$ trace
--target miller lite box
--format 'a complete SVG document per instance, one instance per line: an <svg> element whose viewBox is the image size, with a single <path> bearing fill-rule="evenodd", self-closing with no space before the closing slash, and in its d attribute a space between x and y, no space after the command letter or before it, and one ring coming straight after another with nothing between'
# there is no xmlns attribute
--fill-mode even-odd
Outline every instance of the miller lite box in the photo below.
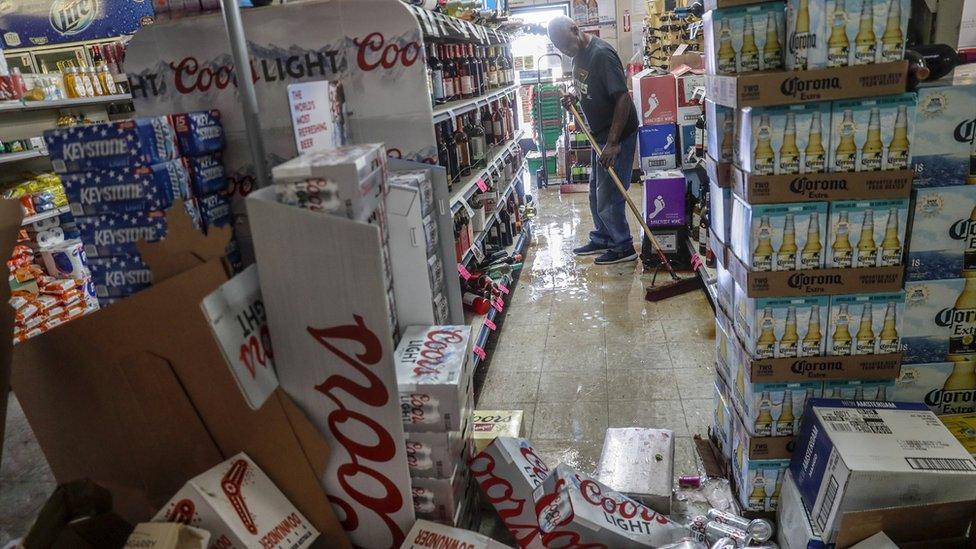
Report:
<svg viewBox="0 0 976 549"><path fill-rule="evenodd" d="M471 327L466 326L410 326L403 335L394 355L404 428L407 431L460 431L471 409L467 406L472 388L472 375L468 358L471 354Z"/></svg>
<svg viewBox="0 0 976 549"><path fill-rule="evenodd" d="M923 364L903 364L894 391L893 401L924 402L937 415L971 413L976 412L976 355L952 355L949 361Z"/></svg>
<svg viewBox="0 0 976 549"><path fill-rule="evenodd" d="M945 427L924 403L896 402L860 402L851 400L815 399L809 403L790 465L802 501L827 543L836 542L844 513L900 505L921 505L969 500L976 491L976 461Z"/></svg>
<svg viewBox="0 0 976 549"><path fill-rule="evenodd" d="M472 422L470 418L466 418L462 429L457 431L421 432L404 432L408 464L412 477L427 477L444 478L450 476L456 463L466 463L473 454L471 442Z"/></svg>
<svg viewBox="0 0 976 549"><path fill-rule="evenodd" d="M382 201L386 191L386 150L382 144L360 144L341 147L335 149L311 151L276 166L272 171L273 179L276 184L322 181L337 183L337 196L344 208L344 213L349 219L366 220Z"/></svg>
<svg viewBox="0 0 976 549"><path fill-rule="evenodd" d="M670 515L674 473L674 435L672 431L664 429L636 428L608 428L606 432L602 452L594 474L597 481L664 515ZM654 459L635 459L635 456L654 456Z"/></svg>
<svg viewBox="0 0 976 549"><path fill-rule="evenodd" d="M131 166L147 166L175 159L179 156L174 130L167 116L161 116L52 129L44 132L44 137L55 173L66 173Z"/></svg>
<svg viewBox="0 0 976 549"><path fill-rule="evenodd" d="M835 101L832 106L828 172L858 172L907 169L911 165L917 102L914 92L891 96Z"/></svg>
<svg viewBox="0 0 976 549"><path fill-rule="evenodd" d="M716 9L706 12L703 17L705 63L706 75L733 75L758 71L776 70L783 68L783 48L785 37L785 5L779 2L769 2L760 4Z"/></svg>
<svg viewBox="0 0 976 549"><path fill-rule="evenodd" d="M976 163L971 162L975 124L972 106L976 101L976 84L951 86L925 87L918 89L918 102L912 160L914 189L965 185L976 181Z"/></svg>
<svg viewBox="0 0 976 549"><path fill-rule="evenodd" d="M830 218L828 228L828 238L829 246L826 252L826 267L831 268L869 267L901 265L902 261L908 216L909 199L901 199L851 200L834 201L830 202Z"/></svg>
<svg viewBox="0 0 976 549"><path fill-rule="evenodd" d="M736 283L734 330L740 337L748 356L761 359L818 356L824 356L827 336L822 332L827 325L829 298L825 296L811 296L754 298L748 297L740 285Z"/></svg>
<svg viewBox="0 0 976 549"><path fill-rule="evenodd" d="M948 279L963 277L966 271L976 269L976 222L972 222L976 215L976 186L958 186L920 189L916 192L914 212L908 246L907 263L907 281Z"/></svg>
<svg viewBox="0 0 976 549"><path fill-rule="evenodd" d="M412 503L416 517L424 519L445 522L456 525L455 521L458 516L469 485L470 475L467 465L463 463L455 463L450 475L445 478L423 477L415 477L411 478L412 492Z"/></svg>
<svg viewBox="0 0 976 549"><path fill-rule="evenodd" d="M217 109L207 111L199 111L170 115L172 120L180 150L183 156L195 156L220 151L224 146L224 134L220 119L220 113Z"/></svg>
<svg viewBox="0 0 976 549"><path fill-rule="evenodd" d="M902 330L903 364L918 364L948 361L954 361L954 357L976 353L976 278L923 281L911 281L905 283L905 311Z"/></svg>
<svg viewBox="0 0 976 549"><path fill-rule="evenodd" d="M898 61L902 60L911 6L910 0L834 0L809 2L802 0L787 0L787 69L805 70Z"/></svg>
<svg viewBox="0 0 976 549"><path fill-rule="evenodd" d="M522 437L523 410L473 410L472 415L472 436L474 444L474 453L480 453L498 437Z"/></svg>
<svg viewBox="0 0 976 549"><path fill-rule="evenodd" d="M674 170L677 166L676 154L677 148L677 142L676 125L672 123L645 125L640 127L638 136L639 144L640 167L646 173L663 170Z"/></svg>
<svg viewBox="0 0 976 549"><path fill-rule="evenodd" d="M824 202L812 202L781 204L750 204L733 195L730 245L736 256L752 271L786 271L822 268L823 262L823 243L826 239L828 204Z"/></svg>
<svg viewBox="0 0 976 549"><path fill-rule="evenodd" d="M724 163L731 163L735 158L734 151L736 147L736 136L737 128L736 121L737 113L736 109L717 104L712 99L705 99L706 135L707 140L706 151L710 157Z"/></svg>
<svg viewBox="0 0 976 549"><path fill-rule="evenodd" d="M259 547L296 549L310 547L319 535L318 531L284 495L264 472L245 453L239 453L226 461L188 481L153 518L153 522L177 522L200 528L210 533L211 547L244 548Z"/></svg>
<svg viewBox="0 0 976 549"><path fill-rule="evenodd" d="M581 545L599 545L624 549L660 546L675 542L688 535L687 529L649 508L613 490L594 479L560 463L534 492L535 510L542 540L547 546L557 544L559 540L570 539Z"/></svg>
<svg viewBox="0 0 976 549"><path fill-rule="evenodd" d="M733 431L732 469L731 474L740 505L745 510L756 512L775 512L778 508L783 479L787 472L790 463L789 444L774 445L760 443L756 445L756 436L750 433L733 405L732 427ZM757 445L771 455L755 455L753 450Z"/></svg>
<svg viewBox="0 0 976 549"><path fill-rule="evenodd" d="M901 350L901 337L905 312L905 295L903 291L889 293L877 293L838 295L830 297L830 312L827 327L827 355L842 356L896 353Z"/></svg>
<svg viewBox="0 0 976 549"><path fill-rule="evenodd" d="M486 536L474 532L429 521L422 519L418 519L408 534L400 549L435 549L448 547L470 549L508 549L507 545L502 544Z"/></svg>
<svg viewBox="0 0 976 549"><path fill-rule="evenodd" d="M535 511L534 492L550 474L550 470L526 439L503 436L497 438L470 461L471 474L479 486L486 500L491 503L521 548L544 548Z"/></svg>
<svg viewBox="0 0 976 549"><path fill-rule="evenodd" d="M189 174L180 159L167 162L148 166L116 168L105 170L96 170L62 175L61 180L70 203L72 213L76 216L104 213L116 213L146 211L161 211L170 207L178 189L189 186Z"/></svg>
<svg viewBox="0 0 976 549"><path fill-rule="evenodd" d="M793 105L766 107L746 107L738 113L739 125L739 146L738 165L745 171L756 175L821 173L826 171L827 153L830 148L831 102L817 102Z"/></svg>

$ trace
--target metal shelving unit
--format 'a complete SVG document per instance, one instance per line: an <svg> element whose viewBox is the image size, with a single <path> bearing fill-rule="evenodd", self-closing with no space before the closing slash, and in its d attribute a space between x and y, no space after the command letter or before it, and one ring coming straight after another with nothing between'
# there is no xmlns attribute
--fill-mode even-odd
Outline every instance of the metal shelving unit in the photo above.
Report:
<svg viewBox="0 0 976 549"><path fill-rule="evenodd" d="M21 161L45 157L48 155L37 150L29 150L27 151L12 153L0 154L0 165Z"/></svg>
<svg viewBox="0 0 976 549"><path fill-rule="evenodd" d="M487 105L499 99L516 91L518 87L517 85L511 85L490 92L484 95L471 98L452 101L436 106L433 110L433 120L435 124L448 120Z"/></svg>
<svg viewBox="0 0 976 549"><path fill-rule="evenodd" d="M75 98L52 101L14 101L0 102L0 112L24 112L37 110L54 109L63 109L115 103L131 101L131 95L127 93L125 94L120 94L87 98Z"/></svg>
<svg viewBox="0 0 976 549"><path fill-rule="evenodd" d="M496 167L495 165L513 152L523 134L522 129L513 134L513 138L501 144L490 148L488 152L487 166L471 174L468 178L456 185L451 195L451 207L453 212L458 212L461 208L461 201L466 200L473 195L478 180L484 178L490 170Z"/></svg>
<svg viewBox="0 0 976 549"><path fill-rule="evenodd" d="M515 189L516 183L522 180L526 163L524 160L522 164L518 169L518 174L514 177L509 185L502 194L494 211L487 215L484 230L477 233L471 247L464 255L461 262L466 265L474 255L470 249L480 245L492 226L497 220L502 207Z"/></svg>

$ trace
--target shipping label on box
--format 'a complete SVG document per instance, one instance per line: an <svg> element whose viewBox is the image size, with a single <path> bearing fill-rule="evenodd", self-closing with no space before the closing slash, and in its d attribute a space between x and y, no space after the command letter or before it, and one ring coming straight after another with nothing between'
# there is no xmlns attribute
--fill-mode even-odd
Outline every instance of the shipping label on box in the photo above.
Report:
<svg viewBox="0 0 976 549"><path fill-rule="evenodd" d="M147 166L175 159L179 156L175 132L167 116L156 117L67 127L44 131L44 136L54 170L59 173L66 173L131 166Z"/></svg>
<svg viewBox="0 0 976 549"><path fill-rule="evenodd" d="M468 358L471 354L470 326L410 326L404 333L394 355L404 426L406 431L459 431L466 417L468 396L467 392L471 387L471 373Z"/></svg>
<svg viewBox="0 0 976 549"><path fill-rule="evenodd" d="M535 510L534 491L551 474L548 467L526 439L502 436L497 438L471 460L470 466L472 476L478 484L486 500L493 506L520 548L544 549Z"/></svg>
<svg viewBox="0 0 976 549"><path fill-rule="evenodd" d="M859 402L850 400L814 399L802 427L790 467L804 504L809 510L817 530L829 541L836 541L843 513L891 506L892 502L922 504L969 500L976 489L976 462L923 403Z"/></svg>
<svg viewBox="0 0 976 549"><path fill-rule="evenodd" d="M893 401L924 402L935 414L956 414L976 412L976 355L953 355L951 361L922 364L903 364L895 389Z"/></svg>
<svg viewBox="0 0 976 549"><path fill-rule="evenodd" d="M674 74L660 74L645 70L632 77L635 104L642 125L673 124L678 122L677 84Z"/></svg>
<svg viewBox="0 0 976 549"><path fill-rule="evenodd" d="M831 104L826 102L772 107L747 107L739 112L739 164L742 169L755 175L817 173L825 172L827 152L830 148L830 136L829 132L831 117Z"/></svg>
<svg viewBox="0 0 976 549"><path fill-rule="evenodd" d="M750 456L749 447L750 436L738 415L733 417L733 473L739 501L744 509L757 512L774 512L778 509L783 480L790 463L790 459L758 459Z"/></svg>
<svg viewBox="0 0 976 549"><path fill-rule="evenodd" d="M672 170L677 167L676 160L677 141L676 128L674 124L643 125L639 130L640 167L646 173L663 170Z"/></svg>
<svg viewBox="0 0 976 549"><path fill-rule="evenodd" d="M756 71L776 70L783 67L783 48L785 31L784 4L775 2L748 6L718 9L707 12L703 17L706 73L714 75L731 75Z"/></svg>
<svg viewBox="0 0 976 549"><path fill-rule="evenodd" d="M911 165L917 99L914 93L876 98L834 101L831 119L831 142L828 166L828 171L842 172L891 170L904 169Z"/></svg>
<svg viewBox="0 0 976 549"><path fill-rule="evenodd" d="M733 250L742 262L753 271L788 271L800 269L820 269L823 262L823 243L826 238L826 229L828 205L824 202L813 202L788 204L750 205L734 196L731 243Z"/></svg>
<svg viewBox="0 0 976 549"><path fill-rule="evenodd" d="M903 320L902 341L905 364L951 361L955 355L976 354L976 278L926 281L911 281L905 283L905 312Z"/></svg>
<svg viewBox="0 0 976 549"><path fill-rule="evenodd" d="M818 356L824 355L826 336L821 329L827 324L829 298L825 296L768 298L749 298L741 286L736 285L734 326L750 356L757 358L780 358Z"/></svg>
<svg viewBox="0 0 976 549"><path fill-rule="evenodd" d="M976 269L976 190L976 186L958 186L921 189L917 191L906 263L908 280L928 280L949 279L964 276L966 271Z"/></svg>
<svg viewBox="0 0 976 549"><path fill-rule="evenodd" d="M716 103L710 99L705 99L706 137L707 141L706 148L707 154L718 161L729 163L734 160L733 151L736 145L736 110Z"/></svg>
<svg viewBox="0 0 976 549"><path fill-rule="evenodd" d="M827 267L868 267L901 265L908 214L908 199L889 199L887 200L867 200L835 201L830 203L829 245L826 262Z"/></svg>
<svg viewBox="0 0 976 549"><path fill-rule="evenodd" d="M685 176L680 170L650 172L644 176L643 205L645 221L649 227L678 227L683 226L687 223L685 198L687 187Z"/></svg>
<svg viewBox="0 0 976 549"><path fill-rule="evenodd" d="M270 547L286 549L297 549L311 546L320 533L312 525L288 500L260 468L245 453L240 453L189 481L152 519L157 522L181 522L210 532L212 547Z"/></svg>
<svg viewBox="0 0 976 549"><path fill-rule="evenodd" d="M822 2L802 0L787 0L787 31L789 51L786 58L788 69L807 70L828 67L837 67L897 61L902 59L911 5L909 0L837 0Z"/></svg>
<svg viewBox="0 0 976 549"><path fill-rule="evenodd" d="M976 126L976 114L973 107L976 102L976 84L952 86L928 87L919 89L914 144L912 154L912 167L915 173L913 184L916 189L965 185L976 180L975 166L970 161Z"/></svg>
<svg viewBox="0 0 976 549"><path fill-rule="evenodd" d="M826 351L828 355L840 356L897 353L901 348L902 319L905 315L905 292L881 293L830 296L830 313L827 327L828 339Z"/></svg>

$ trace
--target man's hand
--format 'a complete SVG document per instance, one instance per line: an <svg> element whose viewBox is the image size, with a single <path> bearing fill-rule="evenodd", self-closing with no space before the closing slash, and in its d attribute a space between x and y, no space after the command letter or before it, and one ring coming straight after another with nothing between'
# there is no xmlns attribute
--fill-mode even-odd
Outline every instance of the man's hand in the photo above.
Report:
<svg viewBox="0 0 976 549"><path fill-rule="evenodd" d="M603 149L599 159L600 164L605 168L609 169L614 165L616 157L618 156L620 149L620 145L616 143L607 143Z"/></svg>
<svg viewBox="0 0 976 549"><path fill-rule="evenodd" d="M571 106L578 102L578 98L574 94L570 93L564 93L561 97L561 102L563 106L566 110L569 110Z"/></svg>

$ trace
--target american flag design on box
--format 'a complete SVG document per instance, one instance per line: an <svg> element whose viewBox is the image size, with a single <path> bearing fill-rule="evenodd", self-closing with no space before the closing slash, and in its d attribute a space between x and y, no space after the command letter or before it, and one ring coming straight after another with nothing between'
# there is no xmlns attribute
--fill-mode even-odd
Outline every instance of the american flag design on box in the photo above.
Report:
<svg viewBox="0 0 976 549"><path fill-rule="evenodd" d="M45 131L44 137L54 169L59 174L131 166L147 166L175 159L178 155L175 132L167 117L162 116L53 129Z"/></svg>
<svg viewBox="0 0 976 549"><path fill-rule="evenodd" d="M125 297L151 286L153 278L151 271L139 256L115 256L106 258L89 258L89 268L92 274L91 279L95 287L96 294L99 299Z"/></svg>
<svg viewBox="0 0 976 549"><path fill-rule="evenodd" d="M188 172L180 160L149 166L91 171L61 176L71 207L71 211L76 215L90 215L104 213L118 213L148 211L161 211L170 207L175 194L181 186L185 187L188 179Z"/></svg>
<svg viewBox="0 0 976 549"><path fill-rule="evenodd" d="M133 212L117 214L102 214L90 216L79 216L74 219L83 242L96 246L106 246L133 243L141 240L151 242L162 240L166 236L167 226L165 217L159 214L150 214L142 212Z"/></svg>
<svg viewBox="0 0 976 549"><path fill-rule="evenodd" d="M177 139L181 153L185 156L197 156L222 150L225 143L223 129L220 120L220 112L214 110L175 114L170 117L176 132Z"/></svg>

